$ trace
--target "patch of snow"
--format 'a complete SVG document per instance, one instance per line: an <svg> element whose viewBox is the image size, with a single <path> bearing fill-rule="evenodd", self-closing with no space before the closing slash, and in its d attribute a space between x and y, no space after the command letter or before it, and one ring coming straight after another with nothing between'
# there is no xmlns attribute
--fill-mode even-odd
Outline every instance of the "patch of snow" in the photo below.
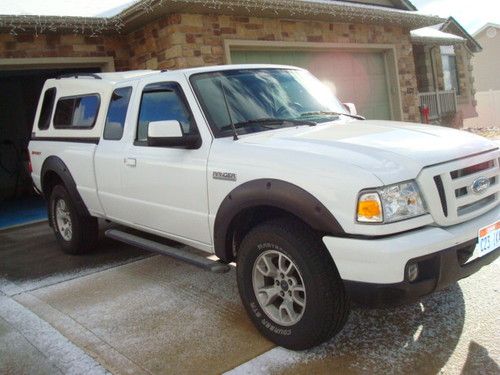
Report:
<svg viewBox="0 0 500 375"><path fill-rule="evenodd" d="M109 17L114 16L138 1L139 0L87 0L83 1L65 0L46 0L42 1L38 0L2 0L0 3L0 14L5 15L29 15L52 16L67 16L90 17Z"/></svg>
<svg viewBox="0 0 500 375"><path fill-rule="evenodd" d="M142 0L88 0L84 1L52 0L46 0L42 1L38 0L2 0L0 3L0 15L29 15L52 16L102 17L112 17ZM310 3L344 6L356 9L376 10L389 13L410 14L428 16L428 14L420 11L411 11L393 8L382 7L376 5L364 4L342 1L320 0L301 0ZM207 0L206 4L211 4Z"/></svg>
<svg viewBox="0 0 500 375"><path fill-rule="evenodd" d="M106 370L83 351L72 343L46 322L41 319L36 315L9 297L0 294L0 317L10 324L14 328L23 335L25 339L45 356L51 364L65 374L109 374Z"/></svg>
<svg viewBox="0 0 500 375"><path fill-rule="evenodd" d="M375 309L354 308L343 330L332 340L312 349L300 352L295 352L277 347L227 372L226 375L269 374L291 372L298 366L332 360L337 366L346 366L336 370L351 373L403 373L408 372L422 364L422 358L429 358L429 369L422 369L422 372L438 370L446 365L464 331L464 323L466 315L463 290L472 291L482 284L479 279L483 277L490 280L491 275L498 271L500 260L497 260L479 274L423 299L421 303L411 304L397 308ZM498 283L483 289L481 293L469 292L469 305L478 306L478 301L470 299L483 299L485 295L489 295L487 299L492 300L497 291Z"/></svg>
<svg viewBox="0 0 500 375"><path fill-rule="evenodd" d="M421 38L440 39L449 40L464 41L465 39L459 36L452 34L443 32L433 27L426 27L418 29L411 31L411 36Z"/></svg>

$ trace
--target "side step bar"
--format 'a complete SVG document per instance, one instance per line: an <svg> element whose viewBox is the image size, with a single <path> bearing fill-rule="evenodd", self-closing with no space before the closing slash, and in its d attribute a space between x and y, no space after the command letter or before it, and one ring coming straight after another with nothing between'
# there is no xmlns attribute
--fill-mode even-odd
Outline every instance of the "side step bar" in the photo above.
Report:
<svg viewBox="0 0 500 375"><path fill-rule="evenodd" d="M166 255L212 272L219 273L224 273L229 271L230 267L226 264L217 261L211 260L199 255L186 251L172 247L122 231L115 229L110 229L105 232L106 237L149 251Z"/></svg>

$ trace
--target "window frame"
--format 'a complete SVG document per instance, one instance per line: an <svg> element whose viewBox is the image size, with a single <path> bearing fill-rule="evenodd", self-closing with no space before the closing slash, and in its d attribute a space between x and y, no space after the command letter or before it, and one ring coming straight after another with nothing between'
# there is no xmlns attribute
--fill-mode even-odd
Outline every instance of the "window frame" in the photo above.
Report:
<svg viewBox="0 0 500 375"><path fill-rule="evenodd" d="M102 139L108 141L121 141L125 132L125 128L127 119L129 114L130 105L131 103L133 98L134 88L133 86L124 86L120 87L116 87L112 92L110 98L105 120L104 123ZM125 117L122 130L121 137L118 139L112 139L106 138L105 133L106 135L106 130L107 122L112 103L112 98L114 93L119 90L123 90L121 89L130 89L130 94L125 113Z"/></svg>
<svg viewBox="0 0 500 375"><path fill-rule="evenodd" d="M454 72L450 71L451 86L452 86L451 90L454 90L457 96L461 96L460 79L458 68L458 58L453 48L453 52L447 52L442 47L440 50L441 57L441 61L443 76L443 86L446 91L445 70L445 66L444 59L448 59L447 63L450 67L450 58L454 59L454 68L455 66ZM455 89L453 86L453 80L452 75L454 75L456 80L457 87Z"/></svg>
<svg viewBox="0 0 500 375"><path fill-rule="evenodd" d="M187 109L191 119L193 128L199 136L201 140L198 147L194 148L195 149L201 148L203 141L196 120L186 95L180 83L175 81L163 81L159 82L154 82L146 84L143 88L141 94L138 109L135 129L133 146L143 147L164 148L178 149L184 147L174 146L150 146L147 140L143 141L138 140L140 116L143 105L143 100L145 92L146 93L168 91L176 92Z"/></svg>
<svg viewBox="0 0 500 375"><path fill-rule="evenodd" d="M101 97L99 93L88 93L90 94L75 95L60 97L58 99L54 109L53 126L56 129L85 130L90 130L94 128L97 122L100 113L101 107ZM88 97L90 96L94 96L98 98L96 113L94 120L91 126L56 125L55 120L55 116L57 112L57 106L61 100L75 99L79 98ZM75 108L73 104L73 109L72 122Z"/></svg>
<svg viewBox="0 0 500 375"><path fill-rule="evenodd" d="M40 112L38 120L38 130L43 130L41 131L47 130L49 129L52 122L52 117L55 112L55 107L57 95L57 87L53 86L54 87L47 88L43 93L42 103L41 105ZM52 91L54 92L52 100L49 107L47 122L46 126L41 127L41 123L42 115L44 110L44 106L46 97L46 95Z"/></svg>

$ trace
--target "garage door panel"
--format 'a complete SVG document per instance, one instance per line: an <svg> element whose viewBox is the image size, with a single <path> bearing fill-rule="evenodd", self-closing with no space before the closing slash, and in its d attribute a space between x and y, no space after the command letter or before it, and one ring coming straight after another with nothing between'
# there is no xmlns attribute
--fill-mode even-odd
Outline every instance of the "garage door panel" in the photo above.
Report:
<svg viewBox="0 0 500 375"><path fill-rule="evenodd" d="M322 52L296 51L284 50L280 51L270 50L266 51L231 51L232 63L266 63L290 65L305 68L310 71L334 91L342 102L351 102L355 104L360 114L370 119L391 119L389 88L387 82L385 60L382 53L349 52L342 51Z"/></svg>

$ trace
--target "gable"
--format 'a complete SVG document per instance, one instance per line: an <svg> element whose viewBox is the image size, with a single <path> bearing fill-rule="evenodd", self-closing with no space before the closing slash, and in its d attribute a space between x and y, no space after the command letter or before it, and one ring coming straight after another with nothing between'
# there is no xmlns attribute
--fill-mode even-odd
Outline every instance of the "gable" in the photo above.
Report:
<svg viewBox="0 0 500 375"><path fill-rule="evenodd" d="M486 37L493 38L489 35L491 34L500 34L500 26L499 24L487 23L474 33L472 34L473 36L476 40L480 40ZM496 33L495 32L496 29Z"/></svg>
<svg viewBox="0 0 500 375"><path fill-rule="evenodd" d="M465 30L455 18L449 17L447 21L439 26L440 31L442 31L463 37L466 41L466 45L469 50L474 53L480 52L482 49L481 45Z"/></svg>

